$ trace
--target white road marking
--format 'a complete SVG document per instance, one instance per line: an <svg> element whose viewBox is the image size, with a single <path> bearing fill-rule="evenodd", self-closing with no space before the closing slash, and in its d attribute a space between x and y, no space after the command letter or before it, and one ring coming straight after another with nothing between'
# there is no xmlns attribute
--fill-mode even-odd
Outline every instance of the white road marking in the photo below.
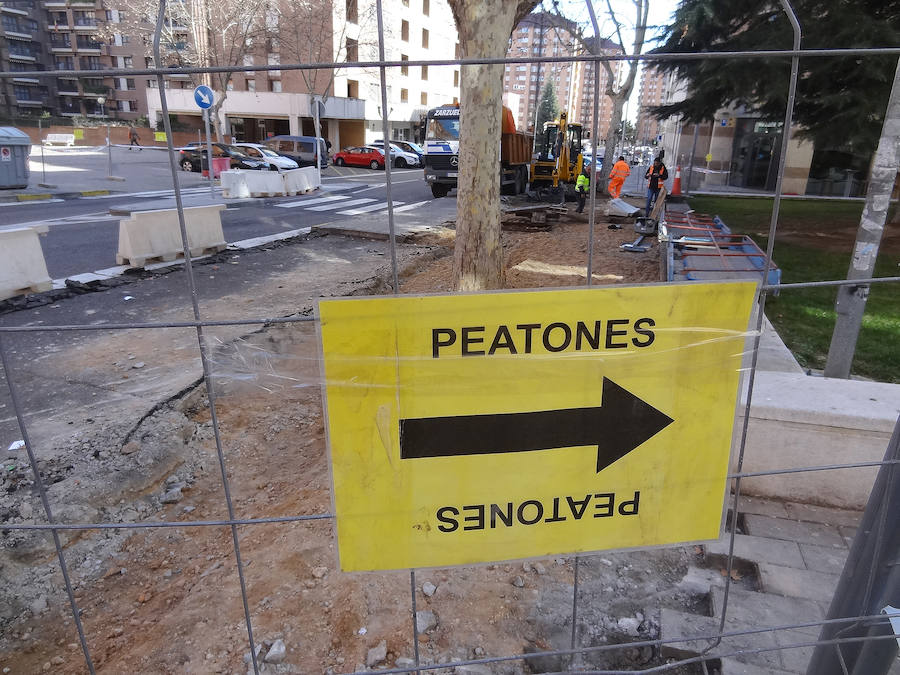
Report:
<svg viewBox="0 0 900 675"><path fill-rule="evenodd" d="M310 199L306 199L293 202L287 202L274 205L279 208L293 208L302 207L310 205L348 199L348 195L332 195L332 196Z"/></svg>
<svg viewBox="0 0 900 675"><path fill-rule="evenodd" d="M305 210L312 211L325 211L365 204L375 201L375 199L369 198L363 198L347 201L340 201L336 203L331 203L310 207Z"/></svg>
<svg viewBox="0 0 900 675"><path fill-rule="evenodd" d="M395 213L407 211L414 209L429 203L429 201L422 201L410 204L400 207L395 207L394 210Z"/></svg>
<svg viewBox="0 0 900 675"><path fill-rule="evenodd" d="M388 204L387 202L379 202L379 203L355 209L351 209L344 211L337 212L342 215L359 215L376 211L387 208ZM396 206L404 204L404 202L394 202L395 207Z"/></svg>

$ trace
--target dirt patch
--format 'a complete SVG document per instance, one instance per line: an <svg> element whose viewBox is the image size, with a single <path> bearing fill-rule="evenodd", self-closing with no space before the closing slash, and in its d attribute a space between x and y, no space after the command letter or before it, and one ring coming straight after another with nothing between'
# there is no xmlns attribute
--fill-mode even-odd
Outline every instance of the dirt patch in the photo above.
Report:
<svg viewBox="0 0 900 675"><path fill-rule="evenodd" d="M254 634L262 658L278 639L287 647L283 663L266 665L267 672L330 673L412 665L417 649L423 664L448 664L436 673L453 673L451 662L569 648L575 563L572 557L416 572L415 600L422 629L417 645L413 641L409 572L349 574L337 570L330 488L315 325L283 323L220 345L213 358L218 424L234 516L240 519L309 516L309 520L236 527ZM247 671L248 642L230 526L95 531L67 541L67 556L90 650L99 672L240 673ZM228 517L208 398L202 386L162 407L144 421L120 451L122 464L140 459L166 441L177 444L177 462L153 473L141 495L130 494L117 505L99 505L93 519L133 521L210 521ZM579 559L579 621L575 635L579 645L600 646L658 637L660 608L695 609L704 600L676 586L701 553L693 548L585 556ZM3 575L20 580L19 612L9 611L0 644L0 664L17 672L80 673L86 669L50 545L25 568L4 559ZM507 286L515 288L582 285L587 254L587 223L568 222L542 233L503 233ZM659 268L655 248L648 254L622 253L617 247L635 237L628 229L610 230L601 222L595 232L594 263L597 284L656 281ZM403 293L449 291L453 257L446 251L419 257L403 276ZM644 648L589 653L580 663L597 668L635 668L663 662L656 649ZM567 657L538 657L497 662L479 672L518 674L559 670L567 667ZM450 246L450 239L438 236L439 245Z"/></svg>

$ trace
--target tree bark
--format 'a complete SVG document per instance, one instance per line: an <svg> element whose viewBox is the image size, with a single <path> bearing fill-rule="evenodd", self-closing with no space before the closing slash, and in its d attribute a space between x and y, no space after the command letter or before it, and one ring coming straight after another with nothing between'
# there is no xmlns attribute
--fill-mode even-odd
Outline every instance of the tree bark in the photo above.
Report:
<svg viewBox="0 0 900 675"><path fill-rule="evenodd" d="M466 291L501 288L503 284L503 259L500 241L500 149L503 65L468 65L461 68L460 138L456 235L454 255L454 282L457 290ZM457 25L462 52L469 57L503 58L506 54L509 38L517 22L536 5L536 1L521 2L506 0L449 0Z"/></svg>

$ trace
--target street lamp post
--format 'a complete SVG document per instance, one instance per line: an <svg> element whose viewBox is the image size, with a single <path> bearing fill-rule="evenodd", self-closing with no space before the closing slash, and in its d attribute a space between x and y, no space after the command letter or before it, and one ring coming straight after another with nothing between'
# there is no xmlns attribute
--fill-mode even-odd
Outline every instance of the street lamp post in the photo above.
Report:
<svg viewBox="0 0 900 675"><path fill-rule="evenodd" d="M107 169L107 178L111 178L112 174L112 161L111 150L110 127L107 119L106 128L106 141L108 158ZM106 101L105 96L100 96L96 98L101 110L101 118L105 117L104 105Z"/></svg>

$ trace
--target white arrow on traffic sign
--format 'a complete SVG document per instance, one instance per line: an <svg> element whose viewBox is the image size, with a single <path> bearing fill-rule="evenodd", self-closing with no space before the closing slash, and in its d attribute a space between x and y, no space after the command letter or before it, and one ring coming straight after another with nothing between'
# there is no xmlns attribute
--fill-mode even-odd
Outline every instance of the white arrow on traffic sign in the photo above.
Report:
<svg viewBox="0 0 900 675"><path fill-rule="evenodd" d="M207 109L211 107L214 101L214 94L210 87L203 85L197 86L194 91L194 98L197 105L202 109Z"/></svg>

